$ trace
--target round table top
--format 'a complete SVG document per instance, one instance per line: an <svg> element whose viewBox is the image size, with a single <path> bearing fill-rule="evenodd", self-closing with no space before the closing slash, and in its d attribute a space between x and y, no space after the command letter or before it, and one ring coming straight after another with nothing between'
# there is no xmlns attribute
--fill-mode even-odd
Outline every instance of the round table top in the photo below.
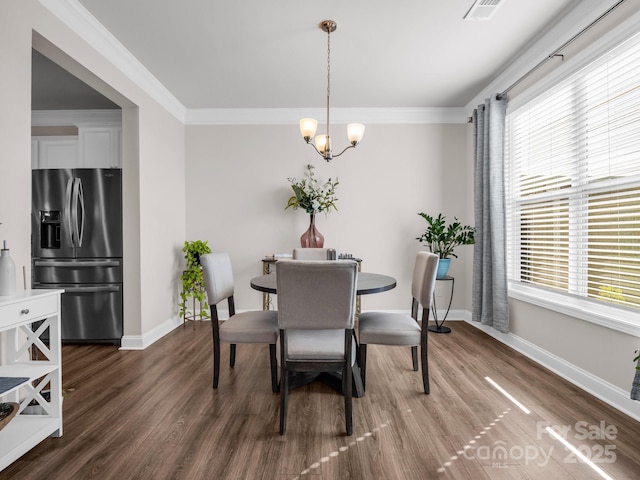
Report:
<svg viewBox="0 0 640 480"><path fill-rule="evenodd" d="M386 275L364 272L358 272L356 288L357 290L357 295L363 295L383 292L395 288L396 284L395 278ZM256 277L251 280L250 284L253 289L266 293L277 294L277 284L275 272L269 274Z"/></svg>

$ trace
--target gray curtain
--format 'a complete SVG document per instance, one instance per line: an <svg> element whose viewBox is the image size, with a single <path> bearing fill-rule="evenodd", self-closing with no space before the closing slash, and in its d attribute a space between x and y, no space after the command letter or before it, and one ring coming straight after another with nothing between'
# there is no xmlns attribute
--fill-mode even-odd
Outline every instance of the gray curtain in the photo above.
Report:
<svg viewBox="0 0 640 480"><path fill-rule="evenodd" d="M474 252L472 301L472 320L491 326L503 333L509 332L509 317L507 297L506 256L506 235L504 171L504 146L506 98L498 99L497 95L488 99L473 112L475 157L474 178L474 213L476 233Z"/></svg>
<svg viewBox="0 0 640 480"><path fill-rule="evenodd" d="M631 395L630 394L631 399L637 400L640 401L640 357L637 362L637 367L632 386ZM638 353L637 350L636 353Z"/></svg>

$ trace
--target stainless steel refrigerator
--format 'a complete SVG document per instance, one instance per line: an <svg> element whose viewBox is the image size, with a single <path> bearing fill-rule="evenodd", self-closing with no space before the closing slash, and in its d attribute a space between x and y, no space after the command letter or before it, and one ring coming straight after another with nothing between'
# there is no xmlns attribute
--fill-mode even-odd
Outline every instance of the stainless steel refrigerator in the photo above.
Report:
<svg viewBox="0 0 640 480"><path fill-rule="evenodd" d="M122 282L123 278L122 257L122 169L48 169L32 171L32 288L64 288L66 292L62 296L62 341L69 343L111 343L120 345L123 332Z"/></svg>

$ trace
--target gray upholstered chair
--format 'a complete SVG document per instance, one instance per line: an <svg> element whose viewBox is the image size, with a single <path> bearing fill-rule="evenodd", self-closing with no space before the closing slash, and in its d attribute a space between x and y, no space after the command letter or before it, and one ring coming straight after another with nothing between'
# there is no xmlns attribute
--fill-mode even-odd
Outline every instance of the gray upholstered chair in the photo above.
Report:
<svg viewBox="0 0 640 480"><path fill-rule="evenodd" d="M278 392L277 372L276 343L278 336L278 312L268 310L248 311L236 314L234 298L234 281L230 256L226 253L203 254L200 259L204 275L208 301L210 306L213 338L213 389L218 387L220 364L220 342L230 343L230 367L234 368L237 343L264 343L269 345L272 388L273 392ZM230 317L220 325L217 308L217 304L226 298Z"/></svg>
<svg viewBox="0 0 640 480"><path fill-rule="evenodd" d="M280 434L286 433L287 404L290 376L296 372L341 372L345 407L346 433L352 435L352 367L356 359L354 325L357 264L353 261L280 261L276 263L278 302L278 322L280 330L280 393L281 397L280 414Z"/></svg>
<svg viewBox="0 0 640 480"><path fill-rule="evenodd" d="M365 312L359 316L358 334L359 346L358 358L363 383L366 387L366 366L367 344L406 346L412 346L413 370L418 371L417 346L421 346L421 358L423 382L425 395L429 393L428 354L428 324L429 312L433 297L438 261L438 255L427 252L419 252L416 256L413 273L412 284L412 298L411 315L398 313L376 312ZM418 320L418 311L422 305L422 315L421 324Z"/></svg>
<svg viewBox="0 0 640 480"><path fill-rule="evenodd" d="M294 248L292 254L294 260L327 260L327 248Z"/></svg>

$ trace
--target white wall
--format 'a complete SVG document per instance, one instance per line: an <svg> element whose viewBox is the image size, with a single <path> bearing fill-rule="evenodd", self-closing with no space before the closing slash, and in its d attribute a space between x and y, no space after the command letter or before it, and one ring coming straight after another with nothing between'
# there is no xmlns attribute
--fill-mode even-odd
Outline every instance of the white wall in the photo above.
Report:
<svg viewBox="0 0 640 480"><path fill-rule="evenodd" d="M123 107L123 137L125 269L125 332L131 347L142 347L166 330L167 323L177 323L177 308L174 296L185 226L184 124L119 69L35 0L25 0L18 2L0 2L0 62L4 70L0 80L3 107L0 111L0 209L1 235L9 242L17 266L30 265L31 167L30 163L31 75L32 32L37 47L102 93Z"/></svg>
<svg viewBox="0 0 640 480"><path fill-rule="evenodd" d="M363 258L362 270L392 275L397 279L397 289L362 298L362 309L408 310L410 306L410 282L415 253L423 248L415 238L424 231L425 223L417 214L421 211L433 214L443 211L448 217L458 216L464 222L473 223L468 212L467 124L367 125L365 137L360 145L327 163L301 139L297 125L249 126L187 126L187 239L208 241L213 250L230 252L235 274L237 309L261 308L261 295L249 287L250 278L261 274L261 258L274 253L290 253L308 226L308 215L301 210L283 210L293 192L287 177L302 178L306 163L313 163L319 180L335 177L339 178L337 210L317 217L317 226L325 238L325 246ZM454 260L450 274L458 276L453 309L469 309L470 297L465 265L472 257L472 247L459 247L459 260ZM346 126L334 125L334 150L346 139Z"/></svg>
<svg viewBox="0 0 640 480"><path fill-rule="evenodd" d="M0 63L2 70L0 77L0 147L0 224L0 240L6 240L18 272L17 285L22 286L22 265L26 266L30 272L30 254L31 182L30 135L31 113L30 105L31 95L31 29L23 28L31 14L30 4L26 3L18 8L16 2L0 2Z"/></svg>

